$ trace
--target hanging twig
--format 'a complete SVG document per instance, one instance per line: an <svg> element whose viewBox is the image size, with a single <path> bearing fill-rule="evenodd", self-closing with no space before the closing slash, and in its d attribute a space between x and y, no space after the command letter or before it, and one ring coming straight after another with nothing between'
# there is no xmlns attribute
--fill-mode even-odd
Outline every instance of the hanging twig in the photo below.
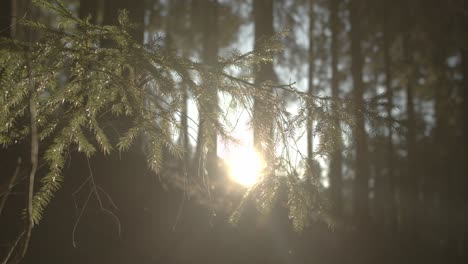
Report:
<svg viewBox="0 0 468 264"><path fill-rule="evenodd" d="M21 161L21 157L18 157L17 165L15 171L8 184L7 189L3 195L2 199L0 203L0 216L1 216L8 197L13 187L20 170Z"/></svg>
<svg viewBox="0 0 468 264"><path fill-rule="evenodd" d="M30 62L29 51L27 51L26 57L27 55L29 90L30 95L29 98L30 126L31 136L31 153L30 157L31 161L31 170L29 176L27 208L27 218L25 238L22 251L21 258L25 257L29 243L33 226L34 226L33 211L33 205L34 187L35 177L38 165L38 161L39 143L37 127L37 111L35 103L35 85L33 82L31 75L31 67Z"/></svg>
<svg viewBox="0 0 468 264"><path fill-rule="evenodd" d="M11 258L15 249L17 248L19 242L24 235L25 233L24 229L23 231L17 238L14 242L12 246L10 248L5 258L2 263L3 264L7 264L8 262Z"/></svg>
<svg viewBox="0 0 468 264"><path fill-rule="evenodd" d="M89 192L84 204L81 209L77 219L73 227L72 234L72 244L75 249L77 246L75 238L75 234L79 223L84 212L91 197L93 192L92 188Z"/></svg>
<svg viewBox="0 0 468 264"><path fill-rule="evenodd" d="M88 167L90 175L90 182L92 190L94 193L98 202L100 209L104 212L108 213L115 221L117 226L118 236L120 236L121 232L121 224L119 219L113 212L108 209L104 207L103 203L98 191L99 187L103 193L104 192L108 198L112 205L116 207L109 195L101 188L97 185L96 185L90 163L89 158L87 158Z"/></svg>

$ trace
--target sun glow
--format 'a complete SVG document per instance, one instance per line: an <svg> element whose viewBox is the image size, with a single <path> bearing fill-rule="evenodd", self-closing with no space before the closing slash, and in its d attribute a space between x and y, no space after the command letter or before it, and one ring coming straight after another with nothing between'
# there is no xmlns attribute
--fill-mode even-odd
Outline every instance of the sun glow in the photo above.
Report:
<svg viewBox="0 0 468 264"><path fill-rule="evenodd" d="M262 172L265 167L265 163L259 154L253 148L243 147L239 147L229 152L227 159L227 163L229 168L229 174L231 178L236 182L244 186L248 187L254 185L260 177Z"/></svg>

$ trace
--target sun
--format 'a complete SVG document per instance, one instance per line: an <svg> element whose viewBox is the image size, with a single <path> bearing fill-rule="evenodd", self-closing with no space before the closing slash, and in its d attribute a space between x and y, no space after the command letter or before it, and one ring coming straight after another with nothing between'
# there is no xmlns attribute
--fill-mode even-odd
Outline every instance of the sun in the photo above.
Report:
<svg viewBox="0 0 468 264"><path fill-rule="evenodd" d="M265 167L265 163L260 154L252 148L244 147L238 147L229 152L227 159L227 163L229 170L229 174L231 178L236 182L244 186L249 187L255 184L258 180L261 174Z"/></svg>

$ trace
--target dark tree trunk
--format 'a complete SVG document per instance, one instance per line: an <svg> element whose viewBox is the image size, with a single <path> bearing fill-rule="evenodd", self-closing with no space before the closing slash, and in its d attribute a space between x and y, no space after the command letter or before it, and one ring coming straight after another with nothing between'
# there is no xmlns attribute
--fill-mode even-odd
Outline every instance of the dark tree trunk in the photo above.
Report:
<svg viewBox="0 0 468 264"><path fill-rule="evenodd" d="M205 109L206 113L210 114L208 122L210 125L205 127L208 139L210 143L207 153L207 159L208 173L212 175L217 175L217 131L216 131L218 119L217 118L218 97L217 92L217 85L216 80L214 80L209 76L205 76L203 81L207 91L208 91ZM204 63L210 66L216 67L218 52L218 0L206 1L207 8L205 9L206 15L204 20L203 45L203 50L202 55Z"/></svg>
<svg viewBox="0 0 468 264"><path fill-rule="evenodd" d="M186 169L190 166L190 156L188 124L188 102L189 98L188 89L189 88L186 84L182 84L182 87L179 88L182 89L182 95L181 118L181 133L179 139L179 144L183 146L184 153L182 158L183 160L183 168ZM172 48L172 35L171 33L172 19L180 19L180 17L172 15L173 11L173 2L169 2L170 7L169 8L168 24L166 30L166 35L167 41L166 41L168 48ZM188 57L187 53L184 49L184 57ZM182 4L187 5L188 4L186 0Z"/></svg>
<svg viewBox="0 0 468 264"><path fill-rule="evenodd" d="M10 38L11 36L11 31L12 11L12 0L2 0L1 4L0 5L1 6L0 11L0 37L6 38Z"/></svg>
<svg viewBox="0 0 468 264"><path fill-rule="evenodd" d="M467 146L468 144L468 38L465 34L462 43L462 47L461 51L462 59L462 64L463 84L461 95L463 99L461 113L462 111L462 142L466 142L462 145ZM468 193L466 190L468 187L468 177L466 177L466 173L468 170L468 152L464 146L462 154L461 177L461 189L464 190L461 194L460 199L463 205L468 199ZM461 235L461 248L464 252L464 256L468 257L468 206L465 205L463 211L463 219L462 217L463 225ZM463 0L463 15L462 19L461 32L466 32L468 29L468 0Z"/></svg>
<svg viewBox="0 0 468 264"><path fill-rule="evenodd" d="M338 45L339 15L338 17L339 4L339 0L330 0L330 15L331 31L332 35L331 40L331 62L332 74L331 81L332 99L333 97L332 107L334 128L336 133L333 152L331 156L330 167L330 192L333 205L333 210L336 215L342 214L343 209L342 186L342 168L343 164L341 126L340 122L338 104L339 94L338 57Z"/></svg>
<svg viewBox="0 0 468 264"><path fill-rule="evenodd" d="M465 142L464 146L468 146L468 36L464 35L464 39L462 39L462 62L463 84L462 95L463 99L462 108L462 119L463 137ZM464 15L462 21L462 32L466 32L468 29L468 0L464 1L463 13ZM468 158L468 155L465 155L465 158ZM468 164L468 161L464 164Z"/></svg>
<svg viewBox="0 0 468 264"><path fill-rule="evenodd" d="M455 163L456 157L451 155L456 152L454 145L458 143L452 141L455 137L452 125L449 120L452 114L450 99L451 88L447 79L447 44L444 39L445 34L443 25L438 24L432 28L434 30L433 35L434 50L432 51L433 57L433 64L437 71L435 75L436 79L435 94L435 116L434 141L437 151L435 176L437 180L435 181L440 193L443 217L444 233L441 238L446 241L449 254L455 253L456 246L455 243L455 237L458 230L455 230L457 223L455 210L457 209L456 197L458 188L455 183L456 179L454 173ZM441 8L438 3L434 5L434 14Z"/></svg>
<svg viewBox="0 0 468 264"><path fill-rule="evenodd" d="M403 37L403 55L405 64L408 69L406 77L406 85L405 89L406 95L406 127L407 131L406 135L407 147L406 145L407 155L407 163L408 168L401 181L401 199L402 221L402 228L404 228L404 233L409 237L410 241L414 241L416 233L415 224L416 216L415 212L417 200L417 174L415 161L416 147L416 136L415 125L416 119L413 88L414 86L414 81L413 62L411 56L411 49L408 31L405 31Z"/></svg>
<svg viewBox="0 0 468 264"><path fill-rule="evenodd" d="M388 207L388 222L390 234L396 234L398 225L397 220L397 209L395 192L396 190L396 184L394 164L394 154L393 131L393 118L392 114L393 104L393 93L392 82L393 78L392 73L392 63L390 53L391 38L390 37L389 10L388 1L385 1L383 16L383 56L384 60L385 82L387 97L387 106L386 108L388 121L387 122L387 128L388 132L386 145L387 149L388 172L387 177L388 188L387 188L385 201Z"/></svg>
<svg viewBox="0 0 468 264"><path fill-rule="evenodd" d="M206 144L208 147L206 157L208 174L213 175L217 174L217 133L216 129L218 120L217 119L218 95L217 97L216 81L209 76L202 76L203 81L206 91L200 99L199 110L199 124L195 162L198 166L200 157L202 156L203 148ZM217 0L198 3L198 5L203 4L203 8L204 16L201 21L202 27L202 59L205 64L214 67L217 61L218 49L218 4ZM198 8L197 4L192 3L192 8L194 11Z"/></svg>
<svg viewBox="0 0 468 264"><path fill-rule="evenodd" d="M195 173L199 173L199 168L201 160L204 143L204 139L202 131L204 131L203 112L202 114L198 108L199 119L198 126L197 139L194 158L193 162L193 166ZM194 1L192 0L190 4L190 17L191 23L190 28L191 26L192 31L198 32L203 26L202 24L202 20L199 16L203 11L204 6L204 2L200 1ZM198 40L197 34L192 34L190 39L194 42Z"/></svg>
<svg viewBox="0 0 468 264"><path fill-rule="evenodd" d="M20 216L26 202L23 195L19 196L11 195L11 193L20 191L24 192L25 186L17 185L21 180L22 176L26 174L25 168L28 168L28 160L29 145L26 139L24 142L16 142L8 146L0 145L0 218L3 224L0 227L0 243L6 245L5 248L9 248L11 241L17 237L23 226ZM12 14L11 0L3 0L0 5L0 38L11 38ZM0 255L0 261L5 261L6 254ZM14 177L17 166L22 171ZM23 117L22 123L27 124L27 117ZM0 76L2 73L2 65L0 65ZM23 161L20 165L18 162L19 158ZM6 250L0 252L6 252Z"/></svg>
<svg viewBox="0 0 468 264"><path fill-rule="evenodd" d="M184 85L182 88L183 89L183 93L181 115L181 143L183 147L184 151L183 155L184 167L185 167L189 166L190 162L190 152L189 143L188 122L188 87Z"/></svg>
<svg viewBox="0 0 468 264"><path fill-rule="evenodd" d="M369 187L368 142L365 127L365 103L363 97L364 92L363 73L363 57L361 49L361 43L362 41L360 20L362 5L362 1L358 0L350 0L351 47L351 70L353 82L353 98L355 114L354 140L356 148L355 178L354 183L354 208L355 218L359 226L365 227L369 219L369 203L368 199Z"/></svg>
<svg viewBox="0 0 468 264"><path fill-rule="evenodd" d="M265 91L265 93L255 96L253 112L254 126L253 130L255 148L265 156L267 160L272 157L271 146L272 142L270 141L272 134L272 118L268 117L269 109L268 99L270 91ZM258 49L261 40L270 37L274 34L273 19L273 1L269 0L253 0L253 12L255 27L255 38L254 49ZM276 81L276 75L274 71L272 61L259 66L255 73L255 85L260 86L266 81Z"/></svg>
<svg viewBox="0 0 468 264"><path fill-rule="evenodd" d="M38 8L31 3L31 0L25 0L21 1L17 0L10 0L11 6L11 16L10 24L11 22L10 31L11 37L15 39L21 40L25 40L34 36L29 36L29 28L26 26L21 24L20 21L21 19L26 18L33 20L37 18L38 14ZM9 0L2 0L7 1Z"/></svg>
<svg viewBox="0 0 468 264"><path fill-rule="evenodd" d="M313 139L314 141L313 128L314 119L313 115L312 96L314 93L313 81L314 77L314 27L315 23L314 6L314 0L310 0L309 3L309 56L308 60L309 64L308 89L308 95L311 97L308 99L312 100L309 103L310 105L308 109L307 130L307 153L309 173L313 171L313 159L314 161L313 152ZM315 177L317 176L313 175Z"/></svg>

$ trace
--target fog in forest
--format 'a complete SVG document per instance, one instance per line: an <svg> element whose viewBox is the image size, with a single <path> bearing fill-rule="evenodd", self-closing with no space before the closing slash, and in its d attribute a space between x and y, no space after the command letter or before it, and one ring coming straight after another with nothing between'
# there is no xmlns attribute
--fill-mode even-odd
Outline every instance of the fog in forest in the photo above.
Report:
<svg viewBox="0 0 468 264"><path fill-rule="evenodd" d="M467 95L468 79L468 0L151 0L1 0L0 5L0 258L3 263L346 263L466 263L468 259Z"/></svg>

